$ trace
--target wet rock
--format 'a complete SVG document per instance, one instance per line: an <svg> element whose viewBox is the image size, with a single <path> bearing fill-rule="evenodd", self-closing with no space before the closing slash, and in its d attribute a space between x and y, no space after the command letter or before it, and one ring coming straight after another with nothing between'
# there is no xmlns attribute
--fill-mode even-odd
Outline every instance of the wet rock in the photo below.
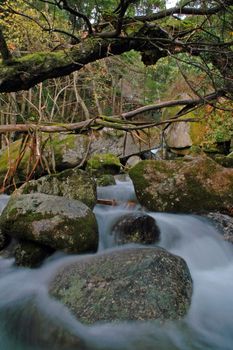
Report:
<svg viewBox="0 0 233 350"><path fill-rule="evenodd" d="M76 200L73 200L62 197L43 194L39 193L16 196L12 196L0 218L0 228L4 234L8 234L16 238L30 241L45 245L57 250L63 250L69 252L91 252L96 251L98 244L98 234L97 223L94 215L90 209L84 204Z"/></svg>
<svg viewBox="0 0 233 350"><path fill-rule="evenodd" d="M233 217L222 213L217 212L215 213L211 212L205 215L205 216L211 220L211 221L218 230L223 234L223 238L227 241L233 243Z"/></svg>
<svg viewBox="0 0 233 350"><path fill-rule="evenodd" d="M55 251L51 248L47 246L43 246L34 242L24 241L20 240L16 245L14 250L15 264L19 266L30 267L36 267L40 265L43 261L46 258L54 252Z"/></svg>
<svg viewBox="0 0 233 350"><path fill-rule="evenodd" d="M228 169L221 166L211 159L205 156L193 157L171 161L142 161L130 170L129 174L134 184L136 194L140 204L153 211L182 212L194 212L199 213L213 211L219 211L224 212L231 210L233 201L233 169Z"/></svg>
<svg viewBox="0 0 233 350"><path fill-rule="evenodd" d="M112 251L99 255L84 257L60 269L50 284L50 294L66 305L81 322L89 324L101 321L148 320L155 320L180 319L185 315L190 305L192 292L192 280L187 265L183 259L168 252L161 248L156 247L154 248L136 248Z"/></svg>
<svg viewBox="0 0 233 350"><path fill-rule="evenodd" d="M87 162L87 169L91 174L100 175L107 174L105 173L114 175L119 173L121 168L121 164L119 158L117 157L113 154L107 153L103 153L105 154L94 154Z"/></svg>
<svg viewBox="0 0 233 350"><path fill-rule="evenodd" d="M112 234L114 238L115 243L120 245L121 244L132 243L151 244L156 243L159 239L160 231L156 223L155 219L150 216L146 214L141 213L137 213L133 212L135 213L130 213L123 216L118 220L115 224L112 229Z"/></svg>
<svg viewBox="0 0 233 350"><path fill-rule="evenodd" d="M78 200L82 202L91 208L95 206L97 198L96 184L93 178L86 172L82 170L78 169L69 169L64 171L57 174L50 175L42 177L37 180L32 180L26 183L17 190L16 189L15 194L27 194L36 192L59 196L63 196L70 199L74 199Z"/></svg>

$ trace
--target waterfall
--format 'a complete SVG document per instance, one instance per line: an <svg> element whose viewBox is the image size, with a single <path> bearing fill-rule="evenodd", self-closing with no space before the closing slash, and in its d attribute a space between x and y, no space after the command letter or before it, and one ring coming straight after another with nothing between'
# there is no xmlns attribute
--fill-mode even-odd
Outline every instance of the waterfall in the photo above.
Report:
<svg viewBox="0 0 233 350"><path fill-rule="evenodd" d="M55 337L56 332L47 335L46 331L53 323L54 329L61 330L83 341L85 349L96 350L231 350L233 346L233 305L232 301L233 289L233 246L223 240L221 235L207 219L197 216L146 212L156 220L161 232L161 239L158 244L171 252L185 258L192 275L194 288L191 306L185 320L161 324L157 321L149 322L123 322L117 325L109 323L84 326L61 304L48 295L48 282L58 268L76 257L58 253L51 257L38 269L17 268L13 264L13 259L0 258L0 349L7 350L46 350L55 349L60 350L83 349L79 347L68 345ZM144 211L138 204L132 208L124 204L117 206L109 206L97 205L94 211L98 221L100 236L99 251L110 248L115 249L111 236L111 228L121 215L134 211ZM136 199L131 182L118 180L116 185L98 189L98 197L103 198L112 198L124 202ZM36 330L35 315L43 320L43 329ZM0 199L0 208L6 204L8 197L3 195Z"/></svg>

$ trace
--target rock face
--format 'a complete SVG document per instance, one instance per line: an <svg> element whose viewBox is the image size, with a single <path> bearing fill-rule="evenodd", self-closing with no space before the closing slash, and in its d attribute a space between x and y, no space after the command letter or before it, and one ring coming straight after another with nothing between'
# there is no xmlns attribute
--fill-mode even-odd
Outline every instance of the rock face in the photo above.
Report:
<svg viewBox="0 0 233 350"><path fill-rule="evenodd" d="M179 319L185 315L190 304L192 291L192 282L188 267L183 259L177 256L173 255L161 248L140 248L120 250L99 255L84 258L61 269L54 278L50 285L50 294L58 299L68 307L81 322L89 324L99 321L147 320L161 319L159 320L172 319Z"/></svg>
<svg viewBox="0 0 233 350"><path fill-rule="evenodd" d="M121 245L121 244L132 243L153 244L159 240L160 231L156 223L155 219L148 215L138 212L140 213L130 213L123 216L115 224L112 229L112 234L114 238L115 243Z"/></svg>
<svg viewBox="0 0 233 350"><path fill-rule="evenodd" d="M44 176L37 180L32 180L26 183L17 190L16 193L21 194L26 194L38 192L51 195L62 196L66 197L66 198L79 200L91 208L95 206L97 198L96 185L94 179L87 173L82 170L78 169L69 169L60 173L52 175Z"/></svg>
<svg viewBox="0 0 233 350"><path fill-rule="evenodd" d="M129 174L134 184L137 197L141 205L145 206L150 210L156 211L179 212L195 212L199 213L209 211L227 211L231 210L233 201L233 169L224 168L208 157L203 156L194 158L171 161L143 161L130 170Z"/></svg>
<svg viewBox="0 0 233 350"><path fill-rule="evenodd" d="M4 234L8 234L16 238L36 242L40 244L45 245L57 250L63 250L69 252L81 252L96 251L98 244L98 231L95 217L91 210L84 204L76 200L71 200L66 198L37 193L38 194L29 194L18 196L13 196L8 203L0 218L0 228Z"/></svg>

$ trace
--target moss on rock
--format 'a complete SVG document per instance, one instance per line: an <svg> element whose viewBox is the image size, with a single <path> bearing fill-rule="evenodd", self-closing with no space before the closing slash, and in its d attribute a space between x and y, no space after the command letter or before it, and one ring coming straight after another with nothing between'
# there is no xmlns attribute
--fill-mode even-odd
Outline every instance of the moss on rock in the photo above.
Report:
<svg viewBox="0 0 233 350"><path fill-rule="evenodd" d="M192 280L187 265L183 259L171 254L163 249L158 248L140 248L120 250L104 253L105 254L85 258L62 268L53 279L50 285L50 294L58 299L67 306L80 321L88 324L100 321L153 320L180 319L185 315L190 305L192 292Z"/></svg>
<svg viewBox="0 0 233 350"><path fill-rule="evenodd" d="M137 197L141 204L151 210L157 211L180 212L195 212L225 210L230 210L233 202L233 170L224 168L219 165L208 157L192 157L189 159L182 159L174 161L143 161L130 170L129 174L134 184Z"/></svg>
<svg viewBox="0 0 233 350"><path fill-rule="evenodd" d="M94 215L90 209L84 204L76 200L73 200L62 197L43 194L39 193L16 196L12 196L0 218L0 228L4 234L8 234L18 239L27 240L51 247L55 249L78 253L83 252L91 252L96 251L98 244L98 232L97 223Z"/></svg>
<svg viewBox="0 0 233 350"><path fill-rule="evenodd" d="M42 177L37 180L32 180L26 183L17 190L14 194L26 194L38 192L47 194L52 195L63 196L67 198L72 199L78 200L82 202L91 208L95 206L97 200L97 196L96 185L95 180L91 177L89 173L79 169L68 169L64 171L57 174L50 175Z"/></svg>
<svg viewBox="0 0 233 350"><path fill-rule="evenodd" d="M87 162L87 171L88 169L90 173L92 173L96 175L110 174L114 175L119 173L121 168L121 164L119 158L114 155L115 154L108 153L104 153L102 154L94 154Z"/></svg>

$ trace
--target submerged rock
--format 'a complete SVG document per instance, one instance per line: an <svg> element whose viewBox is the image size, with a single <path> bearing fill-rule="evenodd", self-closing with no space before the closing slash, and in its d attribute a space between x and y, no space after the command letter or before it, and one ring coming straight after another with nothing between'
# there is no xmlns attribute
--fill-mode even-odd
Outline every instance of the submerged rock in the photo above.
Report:
<svg viewBox="0 0 233 350"><path fill-rule="evenodd" d="M95 206L97 198L96 185L94 179L86 172L82 170L78 169L69 169L60 173L46 176L42 177L37 180L32 180L26 183L17 190L15 194L26 194L38 192L47 194L52 195L63 196L70 199L76 199L82 202L91 208Z"/></svg>
<svg viewBox="0 0 233 350"><path fill-rule="evenodd" d="M85 343L77 333L76 335L73 328L57 314L54 312L54 308L51 308L46 299L45 300L37 296L35 291L31 297L25 297L15 303L6 303L0 310L0 322L4 332L12 342L14 344L10 349L33 349L40 350L44 349L55 350L86 350L88 349ZM65 314L65 310L59 309L59 313Z"/></svg>
<svg viewBox="0 0 233 350"><path fill-rule="evenodd" d="M134 243L151 244L156 243L159 239L160 231L156 223L155 219L148 215L140 212L133 212L135 213L130 213L123 216L118 220L115 224L112 229L112 234L114 238L115 243L118 244Z"/></svg>
<svg viewBox="0 0 233 350"><path fill-rule="evenodd" d="M39 193L16 196L12 196L0 218L0 228L4 234L8 234L18 239L29 240L55 249L78 253L83 252L91 252L96 251L98 244L98 232L97 223L94 215L90 209L84 204L76 200L73 200L62 197L43 194Z"/></svg>
<svg viewBox="0 0 233 350"><path fill-rule="evenodd" d="M195 212L199 213L209 211L227 211L231 210L233 199L233 169L228 169L221 166L211 159L205 156L199 157L191 157L174 161L157 161L153 160L143 161L130 170L129 174L133 182L138 200L140 204L153 211L182 212Z"/></svg>
<svg viewBox="0 0 233 350"><path fill-rule="evenodd" d="M84 323L90 324L100 321L148 320L155 320L180 319L185 315L190 305L192 292L192 281L188 267L183 259L168 252L161 248L156 247L154 248L138 248L119 250L109 252L99 255L84 257L60 269L50 284L50 294L54 297L58 299L70 309L77 319Z"/></svg>

